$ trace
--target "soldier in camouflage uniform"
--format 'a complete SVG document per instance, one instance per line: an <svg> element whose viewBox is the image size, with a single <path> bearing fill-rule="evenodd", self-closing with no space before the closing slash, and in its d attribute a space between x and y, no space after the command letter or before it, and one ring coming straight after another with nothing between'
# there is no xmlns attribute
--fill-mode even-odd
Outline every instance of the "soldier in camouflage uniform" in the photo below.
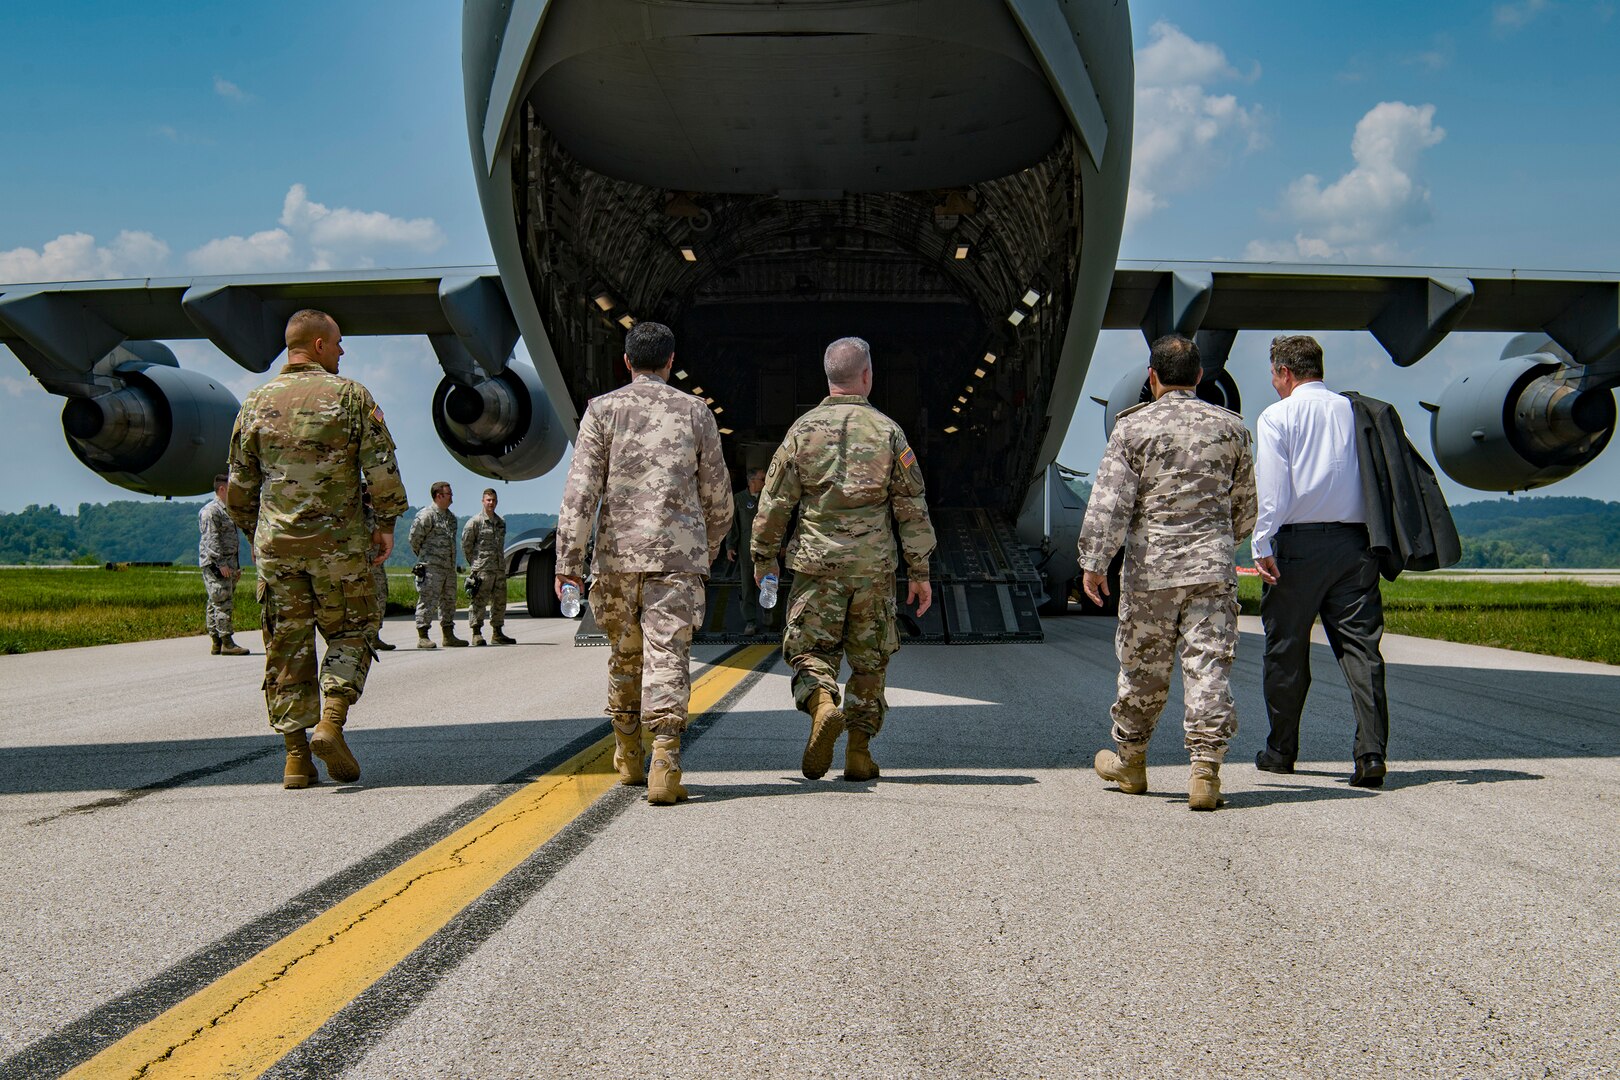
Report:
<svg viewBox="0 0 1620 1080"><path fill-rule="evenodd" d="M732 522L732 500L716 422L702 400L667 385L673 363L674 339L667 326L640 321L626 335L625 360L633 382L592 400L582 418L557 529L557 594L566 582L580 586L593 518L597 520L590 604L610 645L608 707L617 742L614 760L624 785L647 783L649 804L669 805L688 797L681 780L680 741L689 719L689 655L693 629L703 621L706 577ZM651 767L643 774L642 726L654 735Z"/></svg>
<svg viewBox="0 0 1620 1080"><path fill-rule="evenodd" d="M388 579L384 561L388 557L377 545L368 545L367 558L371 565L372 577L377 599L377 620L369 635L371 645L375 651L393 651L396 647L380 638L380 628L386 613L388 597ZM371 505L369 489L362 488L363 523L367 535L372 536L377 530L377 523Z"/></svg>
<svg viewBox="0 0 1620 1080"><path fill-rule="evenodd" d="M515 644L516 640L504 634L503 629L507 599L507 577L504 550L507 523L495 512L499 497L493 488L485 488L482 497L482 512L469 518L463 529L461 540L463 552L468 561L468 579L479 582L476 592L469 586L469 619L471 643L477 647L485 644L481 631L482 623L487 612L492 630L491 642L497 645Z"/></svg>
<svg viewBox="0 0 1620 1080"><path fill-rule="evenodd" d="M392 548L392 523L408 506L381 409L361 384L336 376L343 350L338 324L322 311L304 310L293 314L286 327L287 359L279 375L247 396L232 433L226 507L237 526L252 536L266 639L265 694L271 728L282 734L288 751L283 787L304 788L317 778L310 751L323 760L333 781L353 782L361 769L343 737L349 707L361 697L373 655L366 638L376 619L376 599L366 551L374 543L385 557ZM361 498L362 478L372 494L378 527L370 537L364 531ZM328 645L317 670L315 640L317 628Z"/></svg>
<svg viewBox="0 0 1620 1080"><path fill-rule="evenodd" d="M936 542L926 506L923 476L902 429L868 402L873 376L869 345L858 337L833 341L823 356L829 396L793 423L769 468L750 543L756 581L779 570L776 552L796 505L802 517L788 548L788 565L795 571L782 650L794 672L793 689L796 706L810 715L813 723L800 766L806 778L819 779L830 767L837 739L848 726L844 779L864 782L880 775L868 743L879 732L886 712L884 687L887 661L899 647L896 601L894 528L898 527L909 578L908 599L922 616L932 603L928 561ZM838 678L842 659L847 657L852 671L840 712Z"/></svg>
<svg viewBox="0 0 1620 1080"><path fill-rule="evenodd" d="M1254 528L1257 500L1249 435L1236 413L1198 399L1193 391L1201 373L1198 349L1192 340L1172 334L1152 343L1149 378L1154 400L1120 412L1096 477L1078 546L1085 593L1098 605L1108 590L1106 570L1122 543L1126 548L1116 645L1120 668L1112 732L1118 751L1099 751L1094 770L1128 794L1146 791L1146 749L1166 700L1176 653L1180 653L1184 686L1186 745L1190 758L1189 809L1214 810L1220 803L1219 767L1238 722L1228 679L1237 642L1238 607L1234 561L1236 538Z"/></svg>
<svg viewBox="0 0 1620 1080"><path fill-rule="evenodd" d="M223 504L229 477L222 474L214 477L214 498L199 510L199 561L206 592L205 621L211 637L211 655L248 655L248 650L234 642L232 624L235 586L240 577L238 532Z"/></svg>
<svg viewBox="0 0 1620 1080"><path fill-rule="evenodd" d="M457 571L456 563L457 519L449 509L453 495L449 482L439 481L430 487L431 503L420 510L413 521L409 535L409 544L418 561L417 579L419 592L415 620L419 635L418 649L432 649L436 647L427 634L435 617L440 621L442 641L446 647L464 647L469 642L454 635L454 623L456 611Z"/></svg>

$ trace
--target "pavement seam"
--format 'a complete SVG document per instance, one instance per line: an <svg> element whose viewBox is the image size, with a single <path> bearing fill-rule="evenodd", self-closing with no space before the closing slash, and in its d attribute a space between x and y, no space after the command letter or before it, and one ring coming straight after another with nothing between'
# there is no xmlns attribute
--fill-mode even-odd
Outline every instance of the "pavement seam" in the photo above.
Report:
<svg viewBox="0 0 1620 1080"><path fill-rule="evenodd" d="M75 806L26 822L26 826L40 826L71 815L87 815L96 811L125 805L150 795L179 787L196 780L232 770L276 753L280 748L273 746L266 746L215 765L196 768L134 788L126 789L118 794Z"/></svg>

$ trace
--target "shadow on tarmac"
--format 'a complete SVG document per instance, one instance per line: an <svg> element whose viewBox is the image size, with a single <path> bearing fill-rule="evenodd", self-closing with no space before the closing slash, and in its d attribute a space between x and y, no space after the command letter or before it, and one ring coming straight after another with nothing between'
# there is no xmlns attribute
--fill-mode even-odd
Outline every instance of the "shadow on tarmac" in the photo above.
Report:
<svg viewBox="0 0 1620 1080"><path fill-rule="evenodd" d="M785 783L713 784L692 778L692 799L694 803L727 801L742 798L786 796L813 794L864 794L885 786L900 785L945 786L1023 786L1040 783L1037 777L1017 774L1002 775L966 774L883 775L879 780L859 782L843 781L834 770L824 779L812 781L796 775L785 775L780 779Z"/></svg>

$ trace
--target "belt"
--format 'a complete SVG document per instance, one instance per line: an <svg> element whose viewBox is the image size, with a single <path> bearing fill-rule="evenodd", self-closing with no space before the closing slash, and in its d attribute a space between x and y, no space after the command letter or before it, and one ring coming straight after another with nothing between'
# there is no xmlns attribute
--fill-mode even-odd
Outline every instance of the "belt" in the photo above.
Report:
<svg viewBox="0 0 1620 1080"><path fill-rule="evenodd" d="M1367 525L1362 522L1305 522L1285 524L1278 528L1277 533L1304 532L1321 532L1352 529L1366 531Z"/></svg>

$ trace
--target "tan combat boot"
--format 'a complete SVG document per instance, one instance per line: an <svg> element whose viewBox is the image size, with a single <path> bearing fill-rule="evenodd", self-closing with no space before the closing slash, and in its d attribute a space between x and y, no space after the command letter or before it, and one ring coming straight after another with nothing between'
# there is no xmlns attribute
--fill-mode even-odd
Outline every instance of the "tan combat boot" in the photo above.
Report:
<svg viewBox="0 0 1620 1080"><path fill-rule="evenodd" d="M436 649L437 645L429 638L429 628L425 626L418 626L419 640L416 648L429 650Z"/></svg>
<svg viewBox="0 0 1620 1080"><path fill-rule="evenodd" d="M1219 763L1204 761L1193 761L1190 768L1188 802L1189 809L1196 811L1213 811L1223 803L1219 773Z"/></svg>
<svg viewBox="0 0 1620 1080"><path fill-rule="evenodd" d="M847 781L866 781L878 778L880 774L879 767L870 755L869 748L870 733L860 729L850 728L848 734L843 779Z"/></svg>
<svg viewBox="0 0 1620 1080"><path fill-rule="evenodd" d="M210 632L211 644L210 655L220 655L221 651L221 643L220 636L216 633Z"/></svg>
<svg viewBox="0 0 1620 1080"><path fill-rule="evenodd" d="M313 753L325 763L330 778L336 782L349 783L357 781L361 774L360 765L346 744L343 733L349 702L336 698L328 698L324 704L321 719L314 729L310 744Z"/></svg>
<svg viewBox="0 0 1620 1080"><path fill-rule="evenodd" d="M654 737L652 760L647 777L648 803L652 805L671 805L689 798L688 790L681 784L682 770L680 764L680 735L659 735Z"/></svg>
<svg viewBox="0 0 1620 1080"><path fill-rule="evenodd" d="M1105 780L1115 782L1121 792L1129 794L1141 794L1147 790L1145 761L1139 761L1129 764L1125 763L1116 752L1109 750L1100 750L1094 759L1094 768L1097 774Z"/></svg>
<svg viewBox="0 0 1620 1080"><path fill-rule="evenodd" d="M305 732L301 730L297 732L283 735L287 751L287 756L284 771L283 789L302 789L319 782L318 773L312 759L310 746Z"/></svg>
<svg viewBox="0 0 1620 1080"><path fill-rule="evenodd" d="M801 760L801 771L807 779L820 779L830 769L836 744L845 727L844 716L835 703L834 695L822 687L810 692L804 705L812 720L810 732Z"/></svg>
<svg viewBox="0 0 1620 1080"><path fill-rule="evenodd" d="M235 656L250 655L249 650L235 643L232 634L221 635L219 642L219 652L224 655Z"/></svg>
<svg viewBox="0 0 1620 1080"><path fill-rule="evenodd" d="M466 647L469 643L464 639L458 638L454 632L454 624L450 622L441 623L441 639L445 647Z"/></svg>
<svg viewBox="0 0 1620 1080"><path fill-rule="evenodd" d="M516 639L509 636L504 633L502 626L498 625L492 625L492 632L491 641L493 645L513 645L517 644Z"/></svg>
<svg viewBox="0 0 1620 1080"><path fill-rule="evenodd" d="M645 750L642 742L639 714L629 713L615 715L612 722L616 743L613 762L620 776L620 784L624 786L641 786L647 783L645 768Z"/></svg>
<svg viewBox="0 0 1620 1080"><path fill-rule="evenodd" d="M471 646L484 647L488 645L482 635L481 627L470 627L469 637Z"/></svg>

